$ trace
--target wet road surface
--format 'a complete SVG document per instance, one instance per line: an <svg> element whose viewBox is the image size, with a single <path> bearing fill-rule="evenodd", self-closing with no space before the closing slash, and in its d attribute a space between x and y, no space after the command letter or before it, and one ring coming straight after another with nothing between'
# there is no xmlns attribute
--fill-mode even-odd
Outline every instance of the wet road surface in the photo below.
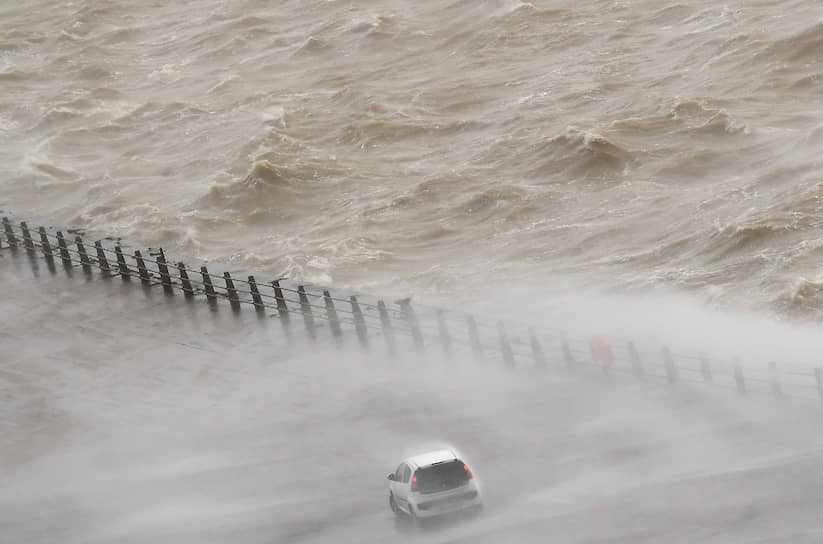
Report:
<svg viewBox="0 0 823 544"><path fill-rule="evenodd" d="M410 355L389 358L378 346L363 352L350 343L311 342L297 329L288 336L275 318L257 319L252 311L234 315L226 304L213 309L203 301L192 302L129 282L84 277L82 272L51 274L41 260L36 276L26 256L2 250L0 261L0 532L8 542L122 543L175 542L299 543L412 542L819 542L823 536L823 490L821 410L817 403L736 397L727 393L640 385L622 387L529 368L508 373L497 365ZM404 456L444 444L455 446L472 465L486 496L486 512L477 520L441 522L415 531L388 511L386 476Z"/></svg>

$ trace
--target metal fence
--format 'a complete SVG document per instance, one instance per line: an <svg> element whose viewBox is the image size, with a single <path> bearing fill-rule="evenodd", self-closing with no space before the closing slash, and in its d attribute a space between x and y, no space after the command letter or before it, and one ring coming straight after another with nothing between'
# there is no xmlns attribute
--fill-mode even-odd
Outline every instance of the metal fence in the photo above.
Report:
<svg viewBox="0 0 823 544"><path fill-rule="evenodd" d="M204 300L212 306L227 305L237 313L244 307L252 309L262 318L277 318L286 329L299 322L311 339L324 335L338 342L355 339L363 349L385 349L390 356L411 351L422 357L434 349L443 359L468 358L498 364L511 369L555 367L569 373L593 376L613 382L639 382L674 387L685 384L733 390L742 395L767 395L779 399L823 400L823 370L807 365L781 365L771 360L758 372L749 365L744 366L738 361L711 360L706 354L675 353L667 348L643 352L630 340L606 341L599 337L573 337L559 330L541 331L527 323L424 306L413 306L408 299L388 303L370 295L342 293L337 290L299 283L285 278L261 281L249 274L245 280L234 276L228 271L213 274L204 263L197 269L168 259L163 249L143 251L123 246L120 241L108 238L96 240L90 246L76 232L72 241L61 231L40 226L34 235L24 220L15 226L4 216L0 249L15 253L26 252L33 261L43 259L52 273L57 273L57 261L67 273L80 269L85 275L139 282L146 289L163 289L169 295L179 294L190 300Z"/></svg>

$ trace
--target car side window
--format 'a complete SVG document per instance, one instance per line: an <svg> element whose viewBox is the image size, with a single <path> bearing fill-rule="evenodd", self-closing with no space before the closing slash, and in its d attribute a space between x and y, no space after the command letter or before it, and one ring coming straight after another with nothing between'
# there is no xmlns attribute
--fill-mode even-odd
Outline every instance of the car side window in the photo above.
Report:
<svg viewBox="0 0 823 544"><path fill-rule="evenodd" d="M395 481L400 482L402 482L403 471L405 464L401 463L397 468L395 472Z"/></svg>
<svg viewBox="0 0 823 544"><path fill-rule="evenodd" d="M405 465L403 473L403 477L402 482L404 483L408 483L411 475L411 470L409 466Z"/></svg>

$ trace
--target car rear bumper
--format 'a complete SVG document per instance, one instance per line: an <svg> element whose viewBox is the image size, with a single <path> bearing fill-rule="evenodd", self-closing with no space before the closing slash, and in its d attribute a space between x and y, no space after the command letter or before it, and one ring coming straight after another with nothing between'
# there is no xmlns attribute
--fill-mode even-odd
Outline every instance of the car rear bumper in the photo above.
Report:
<svg viewBox="0 0 823 544"><path fill-rule="evenodd" d="M460 493L443 497L430 498L423 496L418 499L412 506L416 517L421 518L428 518L466 511L478 511L483 503L477 490L469 490Z"/></svg>

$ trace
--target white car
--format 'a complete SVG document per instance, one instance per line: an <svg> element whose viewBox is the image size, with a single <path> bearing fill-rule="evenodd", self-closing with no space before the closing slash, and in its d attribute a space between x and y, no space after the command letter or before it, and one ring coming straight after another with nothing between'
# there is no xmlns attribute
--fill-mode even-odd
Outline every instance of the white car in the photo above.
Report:
<svg viewBox="0 0 823 544"><path fill-rule="evenodd" d="M388 475L389 483L389 505L395 514L408 516L414 521L458 512L477 513L482 509L480 491L471 470L452 450L439 450L408 458L399 464L395 472Z"/></svg>

